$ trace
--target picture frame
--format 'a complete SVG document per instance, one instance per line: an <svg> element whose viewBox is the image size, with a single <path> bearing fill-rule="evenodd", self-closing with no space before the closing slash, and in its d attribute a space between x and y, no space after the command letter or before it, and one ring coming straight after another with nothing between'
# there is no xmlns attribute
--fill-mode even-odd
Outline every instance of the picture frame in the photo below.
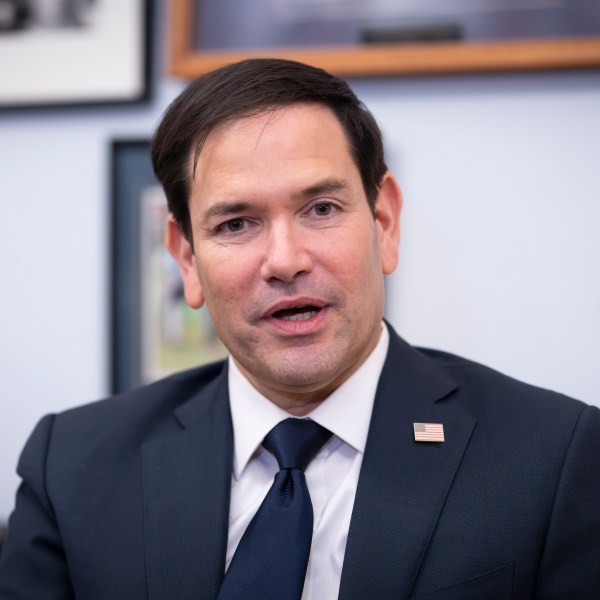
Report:
<svg viewBox="0 0 600 600"><path fill-rule="evenodd" d="M45 0L0 0L0 109L16 109L87 106L139 103L150 99L150 54L152 17L151 12L152 0Z"/></svg>
<svg viewBox="0 0 600 600"><path fill-rule="evenodd" d="M226 64L253 57L278 57L312 64L344 77L386 76L489 72L600 68L600 18L596 24L591 19L579 18L580 30L577 35L552 33L561 21L555 17L548 32L532 31L531 37L525 32L519 31L518 39L495 38L463 41L438 39L430 43L396 42L364 44L351 43L264 47L203 49L199 47L195 26L201 12L218 0L172 0L170 10L171 29L170 52L170 72L176 76L191 79ZM567 8L572 11L590 10L597 11L595 0L533 0L539 7L543 2L566 6L566 2L576 2ZM239 31L229 22L235 11L230 8L227 25L232 32ZM288 4L308 4L315 0L287 0ZM244 20L240 30L252 29L251 25ZM346 0L330 0L340 5ZM511 0L497 0L502 4Z"/></svg>
<svg viewBox="0 0 600 600"><path fill-rule="evenodd" d="M153 172L149 154L150 142L146 139L112 140L111 149L111 284L110 385L112 393L120 393L151 382L175 372L224 358L227 353L216 335L206 308L195 311L186 305L181 280L176 263L164 247L163 242L167 211L165 196Z"/></svg>

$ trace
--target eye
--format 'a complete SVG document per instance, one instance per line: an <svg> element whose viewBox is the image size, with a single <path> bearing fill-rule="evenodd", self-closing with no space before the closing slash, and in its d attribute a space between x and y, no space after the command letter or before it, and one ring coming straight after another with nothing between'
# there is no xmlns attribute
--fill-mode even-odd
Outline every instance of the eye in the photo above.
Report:
<svg viewBox="0 0 600 600"><path fill-rule="evenodd" d="M319 203L314 206L315 213L319 216L325 216L329 215L332 211L333 207L330 203L326 203L322 202L324 203Z"/></svg>
<svg viewBox="0 0 600 600"><path fill-rule="evenodd" d="M228 221L224 223L219 228L228 232L233 232L233 233L241 231L244 227L244 219L239 218L235 218Z"/></svg>

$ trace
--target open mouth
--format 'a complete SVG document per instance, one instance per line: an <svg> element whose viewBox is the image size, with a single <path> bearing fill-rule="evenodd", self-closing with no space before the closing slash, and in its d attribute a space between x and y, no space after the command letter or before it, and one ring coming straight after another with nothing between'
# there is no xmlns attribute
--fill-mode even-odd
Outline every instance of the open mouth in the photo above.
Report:
<svg viewBox="0 0 600 600"><path fill-rule="evenodd" d="M274 318L289 321L306 321L322 310L320 307L305 305L307 306L302 306L279 310L272 314Z"/></svg>

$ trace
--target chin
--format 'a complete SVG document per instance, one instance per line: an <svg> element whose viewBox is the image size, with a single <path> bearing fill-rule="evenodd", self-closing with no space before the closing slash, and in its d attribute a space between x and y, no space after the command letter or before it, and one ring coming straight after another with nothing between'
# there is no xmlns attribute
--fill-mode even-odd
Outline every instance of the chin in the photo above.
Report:
<svg viewBox="0 0 600 600"><path fill-rule="evenodd" d="M307 357L305 351L300 357L298 352L284 352L279 354L276 360L271 362L271 366L269 370L271 378L286 387L303 387L316 390L326 386L339 377L343 370L341 356L337 353L322 353L311 351Z"/></svg>

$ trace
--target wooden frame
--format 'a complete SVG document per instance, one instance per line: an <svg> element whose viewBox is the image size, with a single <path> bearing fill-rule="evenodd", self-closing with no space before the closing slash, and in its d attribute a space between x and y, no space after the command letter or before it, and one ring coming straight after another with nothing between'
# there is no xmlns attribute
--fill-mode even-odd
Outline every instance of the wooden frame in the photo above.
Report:
<svg viewBox="0 0 600 600"><path fill-rule="evenodd" d="M600 67L600 37L584 38L571 38L479 43L457 42L427 44L392 44L367 46L311 47L275 49L271 48L248 51L199 51L193 47L194 0L171 0L171 45L170 70L173 75L188 78L193 78L225 64L252 57L277 57L301 61L318 66L338 75L346 77L377 76L480 72L489 71L521 71Z"/></svg>

